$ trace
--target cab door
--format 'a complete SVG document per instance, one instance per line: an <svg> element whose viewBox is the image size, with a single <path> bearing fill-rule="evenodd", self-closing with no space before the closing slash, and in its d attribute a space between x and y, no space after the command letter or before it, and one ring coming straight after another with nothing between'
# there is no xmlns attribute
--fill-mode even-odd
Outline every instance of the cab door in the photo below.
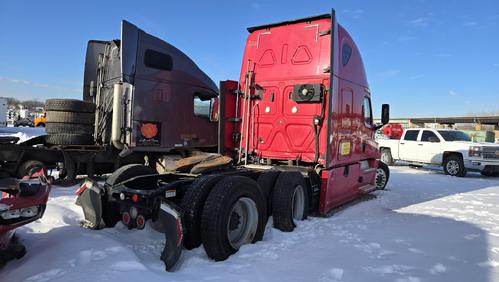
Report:
<svg viewBox="0 0 499 282"><path fill-rule="evenodd" d="M441 139L432 131L430 130L423 130L421 134L420 141L417 143L420 148L418 156L420 162L436 164L440 164L442 161Z"/></svg>
<svg viewBox="0 0 499 282"><path fill-rule="evenodd" d="M418 154L419 154L421 150L419 145L418 144L418 137L420 133L420 130L410 130L410 129L406 131L406 132L403 139L399 141L399 156L401 160L410 161L419 161L419 159Z"/></svg>

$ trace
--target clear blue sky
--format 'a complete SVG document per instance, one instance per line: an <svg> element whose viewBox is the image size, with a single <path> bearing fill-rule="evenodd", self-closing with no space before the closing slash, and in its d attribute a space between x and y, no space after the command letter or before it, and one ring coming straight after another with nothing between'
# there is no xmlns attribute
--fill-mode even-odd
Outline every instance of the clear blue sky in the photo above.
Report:
<svg viewBox="0 0 499 282"><path fill-rule="evenodd" d="M191 57L214 81L238 78L244 45L247 34L246 27L329 12L332 7L336 9L339 22L346 27L354 38L362 53L376 110L382 102L392 104L392 117L421 116L463 115L473 112L499 112L499 0L481 1L431 0L407 1L366 0L362 1L148 1L0 1L0 96L9 96L21 99L36 98L42 100L52 97L81 98L85 49L88 39L113 39L119 37L120 20L125 19L178 47Z"/></svg>

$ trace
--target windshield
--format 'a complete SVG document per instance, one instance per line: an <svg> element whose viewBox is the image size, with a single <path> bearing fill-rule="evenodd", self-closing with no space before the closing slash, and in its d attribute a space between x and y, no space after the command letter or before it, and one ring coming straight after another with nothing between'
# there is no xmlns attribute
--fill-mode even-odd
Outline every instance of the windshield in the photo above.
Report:
<svg viewBox="0 0 499 282"><path fill-rule="evenodd" d="M465 133L461 131L455 131L443 130L439 130L440 135L444 138L445 141L471 141L470 136Z"/></svg>

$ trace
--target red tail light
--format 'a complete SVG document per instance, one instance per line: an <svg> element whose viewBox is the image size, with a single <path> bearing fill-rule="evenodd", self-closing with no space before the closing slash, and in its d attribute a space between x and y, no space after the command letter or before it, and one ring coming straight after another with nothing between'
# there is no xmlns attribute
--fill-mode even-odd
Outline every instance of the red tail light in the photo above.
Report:
<svg viewBox="0 0 499 282"><path fill-rule="evenodd" d="M137 194L133 194L131 197L131 200L135 203L137 203L139 200L140 199L138 195Z"/></svg>
<svg viewBox="0 0 499 282"><path fill-rule="evenodd" d="M136 219L136 225L138 229L143 229L145 225L145 220L144 216L140 215L138 215Z"/></svg>
<svg viewBox="0 0 499 282"><path fill-rule="evenodd" d="M128 212L124 212L122 215L122 222L126 225L128 225L130 222L130 214Z"/></svg>

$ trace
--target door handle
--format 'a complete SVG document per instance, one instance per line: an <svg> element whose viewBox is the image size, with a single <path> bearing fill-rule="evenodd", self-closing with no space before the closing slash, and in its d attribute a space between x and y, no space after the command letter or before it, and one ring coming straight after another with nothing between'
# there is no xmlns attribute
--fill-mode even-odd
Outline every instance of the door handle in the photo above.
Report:
<svg viewBox="0 0 499 282"><path fill-rule="evenodd" d="M400 145L404 145L406 143L400 143Z"/></svg>
<svg viewBox="0 0 499 282"><path fill-rule="evenodd" d="M423 146L423 144L418 144L418 146Z"/></svg>

